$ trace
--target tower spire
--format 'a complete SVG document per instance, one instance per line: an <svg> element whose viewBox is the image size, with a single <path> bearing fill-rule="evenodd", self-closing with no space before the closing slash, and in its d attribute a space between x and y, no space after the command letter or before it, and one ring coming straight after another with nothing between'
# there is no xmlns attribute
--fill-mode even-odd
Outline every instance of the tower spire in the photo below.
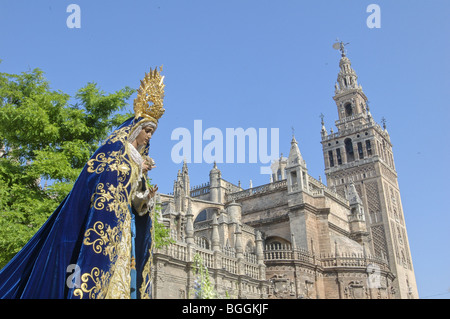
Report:
<svg viewBox="0 0 450 319"><path fill-rule="evenodd" d="M403 211L400 203L400 196L395 169L392 146L384 118L378 126L371 114L373 107L369 106L369 102L357 80L357 76L346 53L344 43L338 42L333 47L341 52L339 64L339 71L333 99L336 104L339 118L335 123L338 131L336 134L322 135L322 144L327 182L341 195L347 193L350 209L349 219L351 238L361 244L365 244L370 254L380 258L389 257L389 267L397 278L415 278L409 248L406 242L402 243L395 238L396 233L391 231L394 227L397 233L407 235L405 224L398 224L396 220L404 220ZM396 297L402 297L407 296L408 286L405 281L397 280L391 285L397 290ZM395 210L397 215L394 219L384 217L389 215ZM402 251L405 255L399 255L398 251Z"/></svg>
<svg viewBox="0 0 450 319"><path fill-rule="evenodd" d="M367 121L369 118L369 114L366 101L368 100L363 91L362 86L358 82L358 77L354 69L352 68L350 60L346 55L345 44L342 42L338 42L333 45L334 48L341 51L341 57L339 63L339 70L335 86L335 94L333 98L338 106L339 121L338 126L341 124L346 123L350 125L349 121L358 120L362 117ZM338 129L342 129L339 126Z"/></svg>
<svg viewBox="0 0 450 319"><path fill-rule="evenodd" d="M339 87L338 88L338 92L340 93L346 90L359 88L359 86L357 82L357 75L355 71L351 66L351 63L349 59L346 55L342 55L342 56L339 63L340 71L338 74L337 81Z"/></svg>
<svg viewBox="0 0 450 319"><path fill-rule="evenodd" d="M299 147L294 135L292 137L291 143L291 147L288 159L288 166L292 166L299 165L306 167L306 164L301 154Z"/></svg>

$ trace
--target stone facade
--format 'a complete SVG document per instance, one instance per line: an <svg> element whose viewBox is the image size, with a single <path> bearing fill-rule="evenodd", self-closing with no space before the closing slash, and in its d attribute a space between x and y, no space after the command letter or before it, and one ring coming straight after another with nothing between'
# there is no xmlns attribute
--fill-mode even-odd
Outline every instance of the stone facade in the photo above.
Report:
<svg viewBox="0 0 450 319"><path fill-rule="evenodd" d="M260 232L255 232L255 229L242 223L240 219L240 205L234 202L225 204L221 194L226 195L225 191L236 190L237 186L231 187L229 183L221 179L219 170L215 166L210 175L210 183L190 189L188 170L185 162L183 168L179 173L174 185L174 195L168 195L160 194L162 205L162 215L160 219L171 230L171 237L177 242L154 252L154 298L192 298L194 294L194 283L196 279L193 273L194 254L200 255L210 275L212 281L220 297L243 298L265 298L268 287L265 274L263 243Z"/></svg>
<svg viewBox="0 0 450 319"><path fill-rule="evenodd" d="M216 164L210 172L208 183L190 188L188 166L184 163L175 180L173 194L161 195L163 223L170 229L175 243L154 253L154 274L153 293L155 298L192 298L195 279L192 272L193 256L199 253L207 266L213 283L220 296L229 296L233 298L332 298L344 299L361 298L367 299L418 298L392 151L392 146L387 130L373 121L365 96L347 57L343 52L334 99L338 107L339 120L335 122L338 131L328 133L323 124L321 133L327 185L311 177L294 136L288 158L282 157L273 163L271 183L246 189L224 180Z"/></svg>
<svg viewBox="0 0 450 319"><path fill-rule="evenodd" d="M337 106L339 119L335 123L338 131L328 133L322 123L322 142L325 165L325 172L328 186L333 188L342 196L347 196L351 186L361 199L361 204L365 211L366 225L370 240L368 249L376 256L388 260L390 270L395 275L394 288L399 298L418 298L418 294L407 234L393 154L393 149L384 118L381 126L373 120L369 107L368 100L357 80L356 72L352 69L350 61L343 51L339 65L340 69L336 85L334 100Z"/></svg>

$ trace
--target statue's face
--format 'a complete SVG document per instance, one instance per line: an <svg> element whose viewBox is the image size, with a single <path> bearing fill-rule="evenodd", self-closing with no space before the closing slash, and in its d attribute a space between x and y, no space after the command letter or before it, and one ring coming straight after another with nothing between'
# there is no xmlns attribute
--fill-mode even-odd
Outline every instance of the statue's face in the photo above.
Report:
<svg viewBox="0 0 450 319"><path fill-rule="evenodd" d="M152 136L153 132L153 127L149 126L147 126L143 128L136 138L136 142L138 147L143 145L147 145L149 141Z"/></svg>

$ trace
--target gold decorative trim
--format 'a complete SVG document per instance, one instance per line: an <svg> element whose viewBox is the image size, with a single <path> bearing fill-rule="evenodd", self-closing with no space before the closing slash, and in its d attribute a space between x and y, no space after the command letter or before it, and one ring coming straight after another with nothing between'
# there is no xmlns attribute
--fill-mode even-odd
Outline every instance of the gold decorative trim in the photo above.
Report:
<svg viewBox="0 0 450 319"><path fill-rule="evenodd" d="M132 265L131 254L131 199L130 194L139 177L139 169L135 163L125 156L130 156L128 146L125 140L130 131L130 127L126 127L112 134L108 143L121 142L125 145L121 150L98 154L87 163L89 173L102 174L105 170L117 173L118 182L116 186L110 183L98 183L94 193L91 198L91 207L98 211L93 214L108 212L114 213L117 219L117 226L113 227L98 220L89 228L85 231L83 245L92 247L94 253L108 256L111 267L107 270L102 270L95 266L89 271L81 275L81 286L73 291L74 296L81 298L130 298L131 270ZM149 298L147 288L151 281L152 248L150 254L143 273L144 282L140 289L142 298ZM154 242L153 231L152 236L152 247ZM131 186L130 193L127 188Z"/></svg>
<svg viewBox="0 0 450 319"><path fill-rule="evenodd" d="M161 76L160 72L162 72L162 65L158 73L156 67L154 70L150 69L149 73L146 73L144 79L140 81L140 86L137 91L137 96L134 101L134 110L136 118L143 117L148 119L154 123L157 124L159 120L165 111L163 107L164 91L165 86L163 82L165 76ZM149 105L150 101L153 104Z"/></svg>
<svg viewBox="0 0 450 319"><path fill-rule="evenodd" d="M98 267L94 267L90 273L84 273L81 277L82 282L80 288L74 289L74 296L80 297L80 299L83 299L85 293L89 295L89 299L94 299L98 298L99 299L103 298L103 287L107 286L109 280L110 274L101 270L100 271ZM88 285L89 280L93 284Z"/></svg>

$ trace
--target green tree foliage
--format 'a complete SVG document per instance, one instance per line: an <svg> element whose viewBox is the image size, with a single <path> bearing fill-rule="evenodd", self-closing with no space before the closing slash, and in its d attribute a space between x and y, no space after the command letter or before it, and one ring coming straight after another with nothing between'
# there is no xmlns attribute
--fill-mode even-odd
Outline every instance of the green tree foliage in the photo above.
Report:
<svg viewBox="0 0 450 319"><path fill-rule="evenodd" d="M204 263L203 259L197 252L194 256L193 271L195 277L194 284L194 299L218 299L219 297L217 292L214 287L214 286L211 282L208 270Z"/></svg>
<svg viewBox="0 0 450 319"><path fill-rule="evenodd" d="M4 266L23 246L40 227L68 193L84 165L99 145L111 131L131 115L117 113L125 108L127 101L134 92L129 86L108 95L94 83L89 83L78 91L73 98L63 92L51 90L41 70L35 69L21 74L12 74L0 73L0 268ZM49 186L44 187L47 181Z"/></svg>
<svg viewBox="0 0 450 319"><path fill-rule="evenodd" d="M154 247L158 249L163 247L168 246L173 243L175 243L175 240L170 237L170 229L164 226L164 224L159 220L160 216L161 208L161 204L157 203L153 213L154 213L153 219L152 230L154 233L154 241L155 239Z"/></svg>

